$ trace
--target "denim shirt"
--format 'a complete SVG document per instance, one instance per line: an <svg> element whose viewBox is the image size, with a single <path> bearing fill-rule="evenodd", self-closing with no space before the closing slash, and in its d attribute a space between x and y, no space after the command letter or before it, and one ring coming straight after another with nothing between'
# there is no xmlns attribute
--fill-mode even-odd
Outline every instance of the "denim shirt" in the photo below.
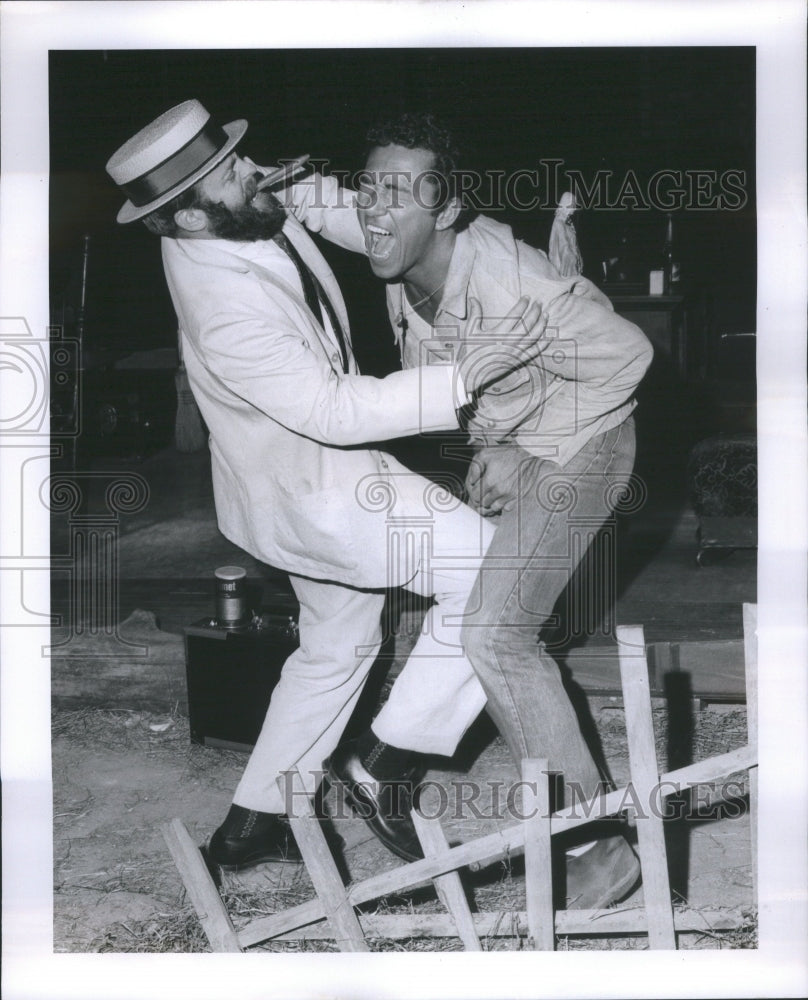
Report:
<svg viewBox="0 0 808 1000"><path fill-rule="evenodd" d="M480 215L466 229L458 233L441 302L431 328L408 308L401 283L387 284L387 309L405 368L453 364L476 336L485 342L485 332L507 315L522 295L541 302L548 321L539 358L488 388L480 397L468 424L471 443L481 446L503 443L517 444L531 453L566 465L590 439L621 424L635 408L633 394L651 362L654 351L640 328L614 313L611 303L591 282L580 276L561 278L545 254L514 238L511 227ZM315 175L314 179L287 188L286 206L310 229L351 250L366 252L352 193L340 188L334 179ZM470 297L480 301L483 317L481 331L466 331Z"/></svg>
<svg viewBox="0 0 808 1000"><path fill-rule="evenodd" d="M481 215L457 236L444 292L432 328L408 307L402 284L387 285L388 310L405 368L436 364L449 364L476 337L485 342L485 333L510 311L522 295L541 302L548 319L541 354L536 360L485 390L468 424L471 443L480 446L511 442L536 455L565 465L591 438L621 424L637 405L632 396L650 363L653 349L640 328L614 313L611 302L584 277L561 278L545 254L514 238L510 227ZM465 330L470 298L478 299L483 309L482 329L476 333Z"/></svg>

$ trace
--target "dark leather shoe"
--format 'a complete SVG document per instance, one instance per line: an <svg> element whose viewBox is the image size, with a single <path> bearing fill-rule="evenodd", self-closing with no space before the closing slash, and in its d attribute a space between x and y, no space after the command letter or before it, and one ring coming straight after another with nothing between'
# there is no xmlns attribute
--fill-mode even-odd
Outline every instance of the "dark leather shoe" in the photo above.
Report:
<svg viewBox="0 0 808 1000"><path fill-rule="evenodd" d="M409 770L399 781L383 781L376 779L365 769L356 750L355 741L348 741L334 751L326 764L331 781L343 786L345 797L382 843L399 857L408 862L419 860L424 856L410 815L418 782L416 769Z"/></svg>
<svg viewBox="0 0 808 1000"><path fill-rule="evenodd" d="M638 886L641 876L640 864L631 847L622 835L600 839L592 848L577 857L569 858L566 867L566 885L567 909L602 909L619 902Z"/></svg>
<svg viewBox="0 0 808 1000"><path fill-rule="evenodd" d="M279 862L300 863L302 859L287 818L277 814L263 813L232 805L224 822L213 834L206 850L207 860L219 866L225 871L240 871L265 862Z"/></svg>

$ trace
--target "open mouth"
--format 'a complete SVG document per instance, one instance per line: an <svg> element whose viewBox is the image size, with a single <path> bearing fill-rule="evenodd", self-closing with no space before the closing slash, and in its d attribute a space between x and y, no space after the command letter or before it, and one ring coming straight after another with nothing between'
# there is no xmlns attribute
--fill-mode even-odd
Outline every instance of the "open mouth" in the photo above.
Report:
<svg viewBox="0 0 808 1000"><path fill-rule="evenodd" d="M375 260L381 261L387 259L390 255L393 249L394 241L390 231L377 225L368 223L365 228L365 235L366 245L369 256Z"/></svg>

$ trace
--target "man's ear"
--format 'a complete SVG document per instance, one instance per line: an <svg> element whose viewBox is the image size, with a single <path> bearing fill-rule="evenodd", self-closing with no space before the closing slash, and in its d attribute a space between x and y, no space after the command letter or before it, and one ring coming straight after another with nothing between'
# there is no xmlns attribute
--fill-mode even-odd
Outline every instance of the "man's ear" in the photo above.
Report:
<svg viewBox="0 0 808 1000"><path fill-rule="evenodd" d="M462 209L462 204L459 198L454 197L449 199L438 214L436 221L436 230L445 230L450 228L457 219Z"/></svg>
<svg viewBox="0 0 808 1000"><path fill-rule="evenodd" d="M196 208L185 208L177 211L174 216L175 223L179 228L188 232L197 233L206 229L208 224L208 219L204 210Z"/></svg>

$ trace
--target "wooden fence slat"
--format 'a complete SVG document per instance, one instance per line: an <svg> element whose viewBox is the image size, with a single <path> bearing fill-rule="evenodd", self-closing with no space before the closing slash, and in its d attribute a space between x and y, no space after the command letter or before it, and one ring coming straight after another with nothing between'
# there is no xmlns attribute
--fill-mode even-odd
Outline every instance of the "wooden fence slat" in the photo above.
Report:
<svg viewBox="0 0 808 1000"><path fill-rule="evenodd" d="M525 758L522 762L522 776L525 853L525 871L528 935L534 950L554 950L555 942L551 848L550 803L549 794L548 763L546 759Z"/></svg>
<svg viewBox="0 0 808 1000"><path fill-rule="evenodd" d="M360 925L341 878L314 810L313 803L307 796L298 794L292 799L296 804L296 815L290 810L289 822L312 882L340 949L349 952L365 952L369 950ZM285 778L289 778L298 788L302 788L302 782L297 770L277 779L283 795L286 789Z"/></svg>
<svg viewBox="0 0 808 1000"><path fill-rule="evenodd" d="M458 935L467 951L483 951L476 931L470 908L457 869L445 874L436 876L433 880L438 896L456 925ZM412 811L412 817L418 837L426 857L435 857L445 852L449 846L438 818L426 818L416 810Z"/></svg>
<svg viewBox="0 0 808 1000"><path fill-rule="evenodd" d="M594 936L647 935L648 925L644 908L640 906L622 909L557 911L555 920L557 936ZM457 936L457 928L451 916L443 913L359 914L359 921L366 938L404 939L409 938L444 938ZM682 909L674 912L676 933L709 934L736 929L750 925L749 912L744 906L715 909ZM528 933L527 911L490 911L472 914L476 933L482 938L503 937L525 937ZM304 940L333 940L333 934L327 920L317 924L288 931L273 939L277 941Z"/></svg>
<svg viewBox="0 0 808 1000"><path fill-rule="evenodd" d="M238 952L242 950L238 937L214 882L197 847L180 818L176 818L162 827L162 834L173 859L211 947L214 952Z"/></svg>
<svg viewBox="0 0 808 1000"><path fill-rule="evenodd" d="M710 782L738 771L746 770L756 766L756 753L748 745L735 750L665 773L660 778L661 792L664 798L678 793L685 789ZM553 814L551 829L553 835L580 827L593 819L606 817L622 810L627 802L627 788L623 787L606 794L592 812L589 802L565 809ZM518 825L507 827L488 836L488 841L496 846L488 853L483 853L487 845L482 838L472 843L479 845L479 851L475 851L471 861L462 861L461 864L473 864L477 870L503 860L508 854L523 847L522 832Z"/></svg>
<svg viewBox="0 0 808 1000"><path fill-rule="evenodd" d="M663 821L660 809L655 807L659 797L659 769L657 764L644 636L642 626L618 626L616 630L624 704L631 778L642 812L636 820L650 948L675 950L676 942Z"/></svg>
<svg viewBox="0 0 808 1000"><path fill-rule="evenodd" d="M524 829L520 822L493 833L450 848L440 857L423 859L377 875L348 888L348 899L355 906L410 887L444 873L475 862L494 863L524 847ZM660 778L662 795L667 796L692 786L710 782L756 765L756 753L751 747L746 746L664 774ZM314 899L285 911L257 919L239 932L239 939L244 948L296 928L323 919L324 913L320 900ZM551 821L552 834L581 827L593 819L579 803L555 814ZM619 788L605 795L599 805L594 818L608 816L626 806L626 788Z"/></svg>
<svg viewBox="0 0 808 1000"><path fill-rule="evenodd" d="M747 731L749 745L757 752L758 742L758 655L757 632L757 604L743 604L744 653L746 682ZM749 810L753 891L757 902L758 851L757 846L758 822L758 770L754 767L750 772L749 780L750 800Z"/></svg>

